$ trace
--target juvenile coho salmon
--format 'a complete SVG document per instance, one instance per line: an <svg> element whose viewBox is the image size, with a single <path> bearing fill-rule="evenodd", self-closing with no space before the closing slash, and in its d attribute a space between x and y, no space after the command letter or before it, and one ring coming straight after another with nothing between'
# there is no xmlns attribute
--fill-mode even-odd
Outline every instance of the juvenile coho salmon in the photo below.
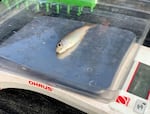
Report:
<svg viewBox="0 0 150 114"><path fill-rule="evenodd" d="M68 34L63 38L62 38L60 42L58 42L58 44L56 46L56 52L57 54L61 54L65 52L74 46L80 43L90 28L97 26L93 24L94 25L89 24L91 25L85 25L75 30Z"/></svg>

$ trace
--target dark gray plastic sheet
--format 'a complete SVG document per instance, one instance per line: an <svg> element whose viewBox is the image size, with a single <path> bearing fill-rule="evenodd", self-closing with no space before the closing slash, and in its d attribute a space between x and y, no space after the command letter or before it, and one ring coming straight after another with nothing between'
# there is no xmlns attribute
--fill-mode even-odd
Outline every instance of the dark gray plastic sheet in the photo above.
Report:
<svg viewBox="0 0 150 114"><path fill-rule="evenodd" d="M3 43L0 48L0 56L12 61L18 64L24 65L32 70L37 71L41 73L46 74L47 78L54 79L58 80L59 83L77 89L94 93L98 93L101 89L105 89L109 87L122 59L130 46L136 37L132 32L125 30L120 29L113 27L109 27L98 25L94 28L90 29L83 40L75 51L69 56L61 60L57 58L55 50L57 42L62 38L68 33L77 28L84 25L86 23L82 22L76 21L51 17L42 16L36 18L30 23L25 26L19 31Z"/></svg>

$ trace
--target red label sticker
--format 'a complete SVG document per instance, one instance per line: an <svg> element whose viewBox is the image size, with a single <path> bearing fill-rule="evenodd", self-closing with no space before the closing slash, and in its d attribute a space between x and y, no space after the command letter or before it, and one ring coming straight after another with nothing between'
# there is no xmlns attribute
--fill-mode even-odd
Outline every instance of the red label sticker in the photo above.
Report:
<svg viewBox="0 0 150 114"><path fill-rule="evenodd" d="M42 84L42 83L29 80L28 83L33 86L43 89L47 90L48 91L52 91L52 87L48 86L49 85Z"/></svg>
<svg viewBox="0 0 150 114"><path fill-rule="evenodd" d="M148 92L147 98L149 101L150 97L150 89Z"/></svg>
<svg viewBox="0 0 150 114"><path fill-rule="evenodd" d="M123 96L118 96L116 100L116 102L124 105L128 106L130 99L129 97Z"/></svg>

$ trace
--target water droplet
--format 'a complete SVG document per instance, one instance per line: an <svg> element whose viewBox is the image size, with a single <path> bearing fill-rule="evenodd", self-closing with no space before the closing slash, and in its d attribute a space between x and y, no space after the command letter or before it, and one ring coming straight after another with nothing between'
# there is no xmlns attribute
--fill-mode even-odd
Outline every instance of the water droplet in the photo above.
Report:
<svg viewBox="0 0 150 114"><path fill-rule="evenodd" d="M89 67L88 66L86 70L88 71L86 72L92 72L93 70L93 68Z"/></svg>
<svg viewBox="0 0 150 114"><path fill-rule="evenodd" d="M20 68L23 70L27 70L28 69L24 67Z"/></svg>
<svg viewBox="0 0 150 114"><path fill-rule="evenodd" d="M14 34L18 32L14 31L13 31Z"/></svg>
<svg viewBox="0 0 150 114"><path fill-rule="evenodd" d="M96 86L96 84L95 80L91 80L90 82L89 80L89 86Z"/></svg>
<svg viewBox="0 0 150 114"><path fill-rule="evenodd" d="M47 42L42 42L43 45L47 44L45 43Z"/></svg>

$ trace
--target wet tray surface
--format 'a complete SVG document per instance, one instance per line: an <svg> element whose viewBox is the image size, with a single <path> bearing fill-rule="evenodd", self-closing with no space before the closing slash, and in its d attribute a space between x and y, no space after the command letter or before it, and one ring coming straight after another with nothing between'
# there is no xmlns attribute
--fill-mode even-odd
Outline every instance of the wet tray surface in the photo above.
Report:
<svg viewBox="0 0 150 114"><path fill-rule="evenodd" d="M83 40L74 52L69 56L63 59L58 59L56 55L56 50L55 52L57 42L67 34L85 24L84 22L75 21L71 20L55 18L53 17L42 16L36 18L30 23L25 26L19 31L12 36L1 45L0 50L0 56L8 59L18 64L24 65L32 70L37 71L41 73L46 74L47 78L57 80L60 84L69 86L69 87L94 93L98 93L101 89L105 89L109 87L116 72L120 64L122 59L130 46L136 37L132 32L125 30L113 27L108 27L100 25L100 24L93 28L89 30Z"/></svg>

